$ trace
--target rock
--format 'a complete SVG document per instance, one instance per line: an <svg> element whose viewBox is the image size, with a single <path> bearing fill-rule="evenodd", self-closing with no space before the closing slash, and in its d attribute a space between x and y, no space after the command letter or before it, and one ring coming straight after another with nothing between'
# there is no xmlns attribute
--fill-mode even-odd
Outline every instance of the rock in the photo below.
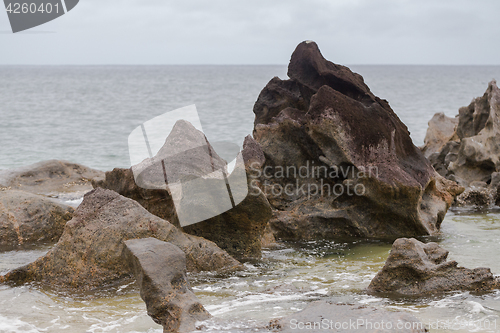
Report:
<svg viewBox="0 0 500 333"><path fill-rule="evenodd" d="M272 207L276 210L270 224L276 236L283 239L365 238L394 238L402 236L427 235L436 234L451 202L463 189L437 174L418 148L414 146L407 129L387 103L372 94L360 75L352 72L346 67L334 64L324 59L315 42L304 42L298 45L292 56L288 70L289 80L272 79L262 91L254 107L255 118L254 137L264 151L265 161L261 172L253 175L261 184Z"/></svg>
<svg viewBox="0 0 500 333"><path fill-rule="evenodd" d="M49 198L21 191L13 190L0 191L0 250L9 250L24 246L52 242L56 242L63 232L66 222L72 218L74 209L69 206L59 203Z"/></svg>
<svg viewBox="0 0 500 333"><path fill-rule="evenodd" d="M155 158L156 162L148 160L130 169L115 169L110 172L106 172L104 180L92 182L94 186L113 190L138 202L152 214L168 220L178 227L181 227L172 196L172 191L179 187L171 186L167 189L155 188L155 184L164 184L163 170L159 161L163 159L168 170L175 170L175 174L168 176L168 183L188 179L201 179L214 170L226 170L226 162L215 153L203 134L186 121L178 121ZM215 201L220 201L219 195L210 192L221 182L220 178L205 179L205 188L198 191L191 191L189 196L185 194L188 185L182 185L184 213L194 215L196 211L205 212L213 212L212 217L205 219L198 223L182 227L186 233L202 237L214 242L221 248L236 258L243 259L261 257L261 238L271 215L271 208L264 194L250 183L252 179L241 176L241 172L250 172L250 163L263 163L263 154L256 142L247 136L244 145L244 149L239 158L244 158L245 170L234 171L228 178L234 198L237 188L248 189L249 194L233 208L216 210L220 208ZM139 169L140 176L134 180L133 168ZM224 189L220 196L229 196L224 182Z"/></svg>
<svg viewBox="0 0 500 333"><path fill-rule="evenodd" d="M440 152L445 144L451 140L453 141L457 141L458 137L456 134L456 130L458 123L458 118L454 118L448 117L443 113L436 113L433 117L428 123L429 126L424 140L424 146L422 151L427 158L434 153Z"/></svg>
<svg viewBox="0 0 500 333"><path fill-rule="evenodd" d="M403 295L412 295L419 296L454 291L468 291L485 292L500 288L500 278L493 276L489 268L479 268L471 269L459 267L456 261L447 261L448 251L441 248L438 244L433 242L425 244L415 239L400 238L396 240L393 245L389 256L383 268L370 283L367 291L374 292L395 293Z"/></svg>
<svg viewBox="0 0 500 333"><path fill-rule="evenodd" d="M125 240L124 260L130 263L140 290L141 297L146 303L148 314L157 323L163 326L165 332L190 332L194 330L196 321L206 320L211 316L199 301L190 287L186 274L186 254L175 245L152 238Z"/></svg>
<svg viewBox="0 0 500 333"><path fill-rule="evenodd" d="M473 100L469 106L460 108L458 116L458 121L454 133L450 135L451 125L444 125L443 121L439 125L447 128L446 135L442 135L441 149L436 149L434 144L430 141L423 147L424 151L435 152L428 155L435 169L449 179L455 180L464 187L469 187L472 182L477 181L493 183L493 174L500 171L500 92L495 81L491 81L484 95ZM431 128L431 123L428 132L436 130ZM497 187L491 187L495 192Z"/></svg>
<svg viewBox="0 0 500 333"><path fill-rule="evenodd" d="M46 255L27 265L14 270L5 275L4 280L20 283L31 281L39 281L45 284L65 288L75 288L86 290L113 283L130 275L127 264L122 257L124 249L123 240L152 237L175 244L187 255L187 269L192 272L205 271L215 271L219 272L230 271L242 268L241 264L211 242L201 238L185 234L168 222L148 212L136 202L112 191L98 188L86 194L82 203L75 212L72 220L68 221L60 240Z"/></svg>
<svg viewBox="0 0 500 333"><path fill-rule="evenodd" d="M428 332L423 323L418 319L408 313L392 311L363 306L337 304L327 301L316 301L307 306L306 309L281 319L272 321L268 327L270 330L281 332L338 332L374 332L381 333L385 332L412 333Z"/></svg>
<svg viewBox="0 0 500 333"><path fill-rule="evenodd" d="M464 207L468 207L473 206L477 208L487 208L495 203L497 195L496 191L493 189L481 186L470 186L462 193L455 198L454 206Z"/></svg>
<svg viewBox="0 0 500 333"><path fill-rule="evenodd" d="M6 188L20 190L43 195L63 198L67 200L81 198L84 194L92 189L91 180L104 177L104 173L84 166L66 161L52 160L48 160L20 168L0 171L0 188Z"/></svg>

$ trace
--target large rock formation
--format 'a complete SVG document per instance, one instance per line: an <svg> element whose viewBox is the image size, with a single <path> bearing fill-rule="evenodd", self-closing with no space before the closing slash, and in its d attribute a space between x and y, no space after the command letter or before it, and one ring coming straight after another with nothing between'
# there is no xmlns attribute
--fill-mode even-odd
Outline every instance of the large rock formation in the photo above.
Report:
<svg viewBox="0 0 500 333"><path fill-rule="evenodd" d="M208 212L211 217L206 219L200 217L200 222L182 227L186 233L206 238L214 242L233 256L240 259L260 257L261 251L261 238L271 215L271 208L265 196L250 186L244 173L249 171L249 161L253 162L258 161L258 145L250 138L246 139L243 152L238 158L245 158L245 164L227 176L227 184L231 185L232 196L236 197L238 189L250 192L245 199L227 210L218 206L221 198L229 196L222 172L218 177L213 175L219 170L227 170L226 161L219 157L203 134L186 121L178 121L162 147L155 157L129 169L116 169L106 173L104 180L92 182L94 186L113 190L138 202L152 214L168 220L178 227L181 227L177 211L172 196L177 191L182 193L183 214L193 217L200 213ZM196 189L190 189L189 181L180 185L183 180L194 180L203 179ZM165 188L165 179L162 160L168 172L168 189ZM219 190L222 182L223 188Z"/></svg>
<svg viewBox="0 0 500 333"><path fill-rule="evenodd" d="M459 267L456 261L447 261L448 251L439 247L437 243L432 242L425 244L415 239L400 238L396 240L393 245L389 256L383 268L370 283L368 290L372 292L380 292L395 293L405 295L425 295L457 290L482 292L500 288L500 278L493 276L489 268L479 268L471 269Z"/></svg>
<svg viewBox="0 0 500 333"><path fill-rule="evenodd" d="M468 189L456 201L463 206L468 204L483 205L492 204L495 200L497 189L500 183L500 91L495 81L491 81L484 95L473 100L469 106L460 108L459 113L455 119L437 113L430 122L423 150L438 173L447 178L455 181Z"/></svg>
<svg viewBox="0 0 500 333"><path fill-rule="evenodd" d="M211 316L204 308L190 288L186 273L186 256L184 252L174 245L154 238L136 239L125 241L124 260L130 263L133 272L140 289L141 298L145 301L147 307L148 315L152 317L155 322L163 326L165 332L190 332L194 330L196 321L206 320Z"/></svg>
<svg viewBox="0 0 500 333"><path fill-rule="evenodd" d="M72 218L74 209L66 205L56 202L49 198L21 191L13 190L0 191L0 250L8 250L28 245L52 242L56 242L63 232L66 222Z"/></svg>
<svg viewBox="0 0 500 333"><path fill-rule="evenodd" d="M288 70L288 81L274 77L262 91L254 107L255 119L254 138L261 146L265 156L264 172L255 172L253 177L260 181L271 205L277 210L270 224L277 236L286 239L305 239L359 237L384 237L395 238L399 236L430 235L437 233L447 210L453 199L462 189L436 173L418 148L413 145L407 128L392 110L387 102L373 95L359 74L353 73L346 67L334 64L324 59L314 41L300 43L292 55Z"/></svg>
<svg viewBox="0 0 500 333"><path fill-rule="evenodd" d="M52 160L48 160L20 168L0 171L0 188L21 190L37 194L56 197L60 197L67 199L81 198L84 194L92 189L91 180L104 177L104 173L84 166L66 161Z"/></svg>
<svg viewBox="0 0 500 333"><path fill-rule="evenodd" d="M130 239L151 237L170 242L180 248L187 255L187 269L194 272L201 271L229 271L242 268L241 264L211 242L199 237L185 234L170 223L151 214L136 202L112 191L98 188L86 194L82 203L75 212L73 219L68 222L59 241L46 255L27 265L9 272L0 280L16 282L38 281L57 287L72 287L84 290L112 283L130 275L128 264L122 257L124 246L123 241Z"/></svg>
<svg viewBox="0 0 500 333"><path fill-rule="evenodd" d="M272 331L285 333L300 332L335 332L339 333L346 332L387 333L391 332L404 333L421 333L428 332L423 323L415 317L407 313L390 311L382 309L377 309L372 307L337 304L326 301L316 301L307 306L306 309L281 319L272 321L269 326Z"/></svg>

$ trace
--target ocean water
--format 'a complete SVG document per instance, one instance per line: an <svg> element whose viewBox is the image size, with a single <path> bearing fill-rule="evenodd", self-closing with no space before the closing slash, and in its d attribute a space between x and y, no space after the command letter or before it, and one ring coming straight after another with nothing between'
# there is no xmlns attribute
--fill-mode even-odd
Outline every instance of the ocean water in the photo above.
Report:
<svg viewBox="0 0 500 333"><path fill-rule="evenodd" d="M0 169L13 168L52 158L69 160L103 170L130 166L126 139L134 128L156 116L190 104L196 104L204 131L210 141L230 141L240 145L253 128L253 105L260 91L273 76L286 77L286 66L64 66L58 67L0 66ZM330 241L299 243L283 243L278 249L265 249L262 260L245 263L247 270L227 277L217 277L208 273L190 274L192 288L214 318L200 324L200 331L215 332L268 332L267 325L271 319L291 314L306 307L310 301L326 298L349 304L369 305L412 313L430 327L432 332L500 332L500 291L481 295L459 292L420 298L388 298L369 295L363 291L386 260L391 244L362 240L352 243L338 243ZM37 285L29 285L14 287L0 285L0 332L140 332L159 333L163 330L147 316L145 306L133 281L128 281L119 286L85 295L61 294ZM349 66L364 77L365 81L376 95L387 100L410 131L415 144L422 145L428 122L435 112L443 112L449 116L456 115L459 107L468 105L473 98L482 95L491 79L500 78L500 66L364 66ZM435 240L450 252L450 258L465 267L490 267L495 274L500 274L500 208L485 211L463 210L449 211L442 225L442 235ZM47 245L27 250L0 252L0 274L31 261L47 252L51 246Z"/></svg>

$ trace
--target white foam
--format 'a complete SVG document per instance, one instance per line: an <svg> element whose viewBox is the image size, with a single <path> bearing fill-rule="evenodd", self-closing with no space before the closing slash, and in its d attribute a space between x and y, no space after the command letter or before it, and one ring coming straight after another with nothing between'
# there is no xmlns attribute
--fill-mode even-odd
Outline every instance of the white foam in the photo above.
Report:
<svg viewBox="0 0 500 333"><path fill-rule="evenodd" d="M39 329L35 326L31 324L27 323L23 321L18 318L8 318L0 315L0 332L5 333L15 333L19 332L26 333L37 333L47 331L45 330Z"/></svg>

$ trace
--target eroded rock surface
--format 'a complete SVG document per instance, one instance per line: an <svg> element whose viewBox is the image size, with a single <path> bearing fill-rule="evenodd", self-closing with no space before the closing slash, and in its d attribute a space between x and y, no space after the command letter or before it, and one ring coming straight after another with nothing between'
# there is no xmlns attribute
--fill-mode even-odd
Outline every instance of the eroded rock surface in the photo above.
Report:
<svg viewBox="0 0 500 333"><path fill-rule="evenodd" d="M169 222L151 214L135 201L124 197L113 191L98 188L86 194L82 203L75 212L73 218L66 225L63 234L56 245L46 255L27 265L11 271L4 276L0 280L20 283L30 281L39 281L45 284L63 288L65 287L85 290L113 283L118 280L130 276L128 265L122 258L124 247L123 241L130 239L151 237L170 242L180 248L187 255L187 269L192 272L203 271L230 271L242 268L241 264L210 241L194 236L185 234Z"/></svg>
<svg viewBox="0 0 500 333"><path fill-rule="evenodd" d="M222 173L216 177L206 175L217 173L218 170L226 170L226 161L219 157L202 132L199 131L186 121L178 121L158 153L153 159L145 161L135 168L141 174L134 179L133 169L116 169L105 173L105 180L93 182L94 186L113 190L138 202L151 213L169 221L181 228L177 211L172 196L175 191L182 193L184 209L181 211L191 217L198 213L213 212L212 217L202 220L198 223L181 227L186 233L202 237L214 242L222 249L239 259L261 257L261 238L271 215L271 208L264 194L255 191L244 174L249 172L249 163L258 162L264 157L259 146L250 138L246 139L243 152L238 158L244 158L244 166L227 176L232 196L236 197L238 189L248 190L249 194L243 201L237 203L234 207L230 206L226 210L220 207L221 198L229 196ZM166 188L162 164L163 159L167 169L175 171L174 175L170 172L166 183L184 183ZM189 181L204 178L203 183L198 183L199 188L191 189ZM219 197L216 189L222 181L224 185Z"/></svg>
<svg viewBox="0 0 500 333"><path fill-rule="evenodd" d="M31 165L15 169L4 170L0 171L0 188L9 189L22 190L27 192L49 196L58 197L68 200L81 198L84 194L92 189L91 180L104 177L104 172L86 167L82 165L66 161L56 160L47 160Z"/></svg>
<svg viewBox="0 0 500 333"><path fill-rule="evenodd" d="M31 245L45 243L56 242L62 234L66 223L72 218L74 209L69 206L60 203L48 198L23 191L11 190L0 191L0 250L8 250Z"/></svg>
<svg viewBox="0 0 500 333"><path fill-rule="evenodd" d="M479 268L471 269L459 267L457 261L447 261L448 251L442 248L438 244L433 242L425 244L415 239L400 238L396 240L393 245L389 256L383 268L370 283L368 290L374 292L396 293L403 295L425 295L453 291L471 291L482 292L500 288L500 279L492 274L489 268Z"/></svg>
<svg viewBox="0 0 500 333"><path fill-rule="evenodd" d="M436 114L430 122L423 150L438 173L447 178L455 181L468 189L457 200L458 205L489 205L495 202L497 189L500 184L500 91L495 81L491 81L483 96L474 99L469 106L460 108L459 113L455 119L450 118L443 115ZM476 200L479 196L489 200ZM487 186L480 186L481 182ZM454 126L452 131L452 122Z"/></svg>
<svg viewBox="0 0 500 333"><path fill-rule="evenodd" d="M288 70L288 81L274 77L262 91L254 107L255 121L253 136L262 148L266 160L258 178L269 201L276 210L270 223L275 235L283 239L364 238L392 238L407 236L436 234L448 208L453 200L463 189L437 174L418 148L413 145L407 128L392 110L387 102L373 95L359 74L353 73L346 67L325 60L314 42L304 42L298 45L291 58Z"/></svg>
<svg viewBox="0 0 500 333"><path fill-rule="evenodd" d="M130 265L140 289L141 298L145 301L147 307L148 315L152 317L155 322L163 326L165 332L190 332L194 330L196 321L206 320L211 316L199 301L190 287L186 274L186 254L173 244L161 241L155 238L125 240L124 258Z"/></svg>

